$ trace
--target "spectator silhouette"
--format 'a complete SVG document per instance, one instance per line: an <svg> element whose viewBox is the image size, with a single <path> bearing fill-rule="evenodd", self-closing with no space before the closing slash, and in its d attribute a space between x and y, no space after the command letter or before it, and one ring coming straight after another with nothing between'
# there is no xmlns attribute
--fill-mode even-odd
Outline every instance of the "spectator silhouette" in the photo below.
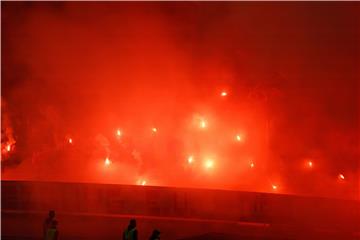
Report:
<svg viewBox="0 0 360 240"><path fill-rule="evenodd" d="M123 235L123 240L137 240L138 238L138 233L136 227L136 221L135 219L131 219L127 228L124 230Z"/></svg>
<svg viewBox="0 0 360 240"><path fill-rule="evenodd" d="M58 222L55 220L54 219L51 223L51 224L50 228L47 229L46 240L57 240L58 238L58 231L57 226Z"/></svg>
<svg viewBox="0 0 360 240"><path fill-rule="evenodd" d="M55 212L54 210L50 210L48 214L48 216L45 220L43 224L43 238L46 240L47 238L47 233L48 229L52 227L53 220L54 222L55 220Z"/></svg>
<svg viewBox="0 0 360 240"><path fill-rule="evenodd" d="M149 239L150 240L160 240L160 231L156 229L154 230L153 231L153 232Z"/></svg>

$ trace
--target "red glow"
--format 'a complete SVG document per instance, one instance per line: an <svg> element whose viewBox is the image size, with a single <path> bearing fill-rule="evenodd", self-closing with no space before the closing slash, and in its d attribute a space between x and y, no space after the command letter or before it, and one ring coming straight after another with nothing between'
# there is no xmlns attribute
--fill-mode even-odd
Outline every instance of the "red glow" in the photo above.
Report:
<svg viewBox="0 0 360 240"><path fill-rule="evenodd" d="M147 183L146 179L140 179L137 181L137 185L139 185L143 186L147 185Z"/></svg>
<svg viewBox="0 0 360 240"><path fill-rule="evenodd" d="M243 140L242 139L241 135L238 134L238 136L237 134L235 138L237 142L238 140L239 142Z"/></svg>
<svg viewBox="0 0 360 240"><path fill-rule="evenodd" d="M312 161L308 161L307 164L308 167L311 168L313 167L313 162Z"/></svg>
<svg viewBox="0 0 360 240"><path fill-rule="evenodd" d="M229 94L225 91L222 91L221 94L222 97L224 97L228 95Z"/></svg>
<svg viewBox="0 0 360 240"><path fill-rule="evenodd" d="M255 165L252 161L250 164L251 169L252 168L256 167L255 166Z"/></svg>
<svg viewBox="0 0 360 240"><path fill-rule="evenodd" d="M140 177L146 176L147 184L163 186L213 188L253 191L272 191L272 183L278 191L297 194L311 194L345 198L357 194L359 169L357 162L359 154L358 122L357 79L358 73L353 60L357 58L356 51L349 50L356 45L353 38L358 32L352 17L328 16L305 12L294 17L292 13L296 9L284 7L284 15L290 21L280 21L276 18L266 19L257 12L255 6L244 9L235 6L218 7L221 3L205 5L190 4L183 8L142 4L135 4L139 11L128 4L106 4L100 7L96 4L68 4L54 7L49 3L37 7L7 4L4 8L4 72L2 83L2 153L5 178L54 181L78 181L135 184ZM309 31L304 21L315 22L318 29ZM269 6L262 10L278 12L283 10ZM219 20L209 21L219 9ZM269 28L262 29L264 22L270 21ZM204 31L198 31L198 25L204 25ZM278 44L271 44L275 35ZM344 24L350 27L336 29ZM244 23L254 19L251 25ZM94 31L87 31L89 25ZM261 34L253 34L260 29ZM310 34L311 39L303 38Z"/></svg>
<svg viewBox="0 0 360 240"><path fill-rule="evenodd" d="M338 179L343 180L345 180L345 176L343 174L339 174L338 177Z"/></svg>
<svg viewBox="0 0 360 240"><path fill-rule="evenodd" d="M274 191L277 190L278 186L273 184L272 187L272 188Z"/></svg>
<svg viewBox="0 0 360 240"><path fill-rule="evenodd" d="M104 162L105 166L108 166L112 163L110 159L108 158L106 158Z"/></svg>
<svg viewBox="0 0 360 240"><path fill-rule="evenodd" d="M207 169L213 169L214 167L214 161L211 159L207 159L204 163L204 167Z"/></svg>
<svg viewBox="0 0 360 240"><path fill-rule="evenodd" d="M188 159L188 163L191 164L192 164L194 160L193 157L194 156L189 156Z"/></svg>
<svg viewBox="0 0 360 240"><path fill-rule="evenodd" d="M117 129L116 134L119 138L122 134L121 130L119 129Z"/></svg>
<svg viewBox="0 0 360 240"><path fill-rule="evenodd" d="M207 126L207 124L205 120L201 120L200 123L200 128L205 129Z"/></svg>

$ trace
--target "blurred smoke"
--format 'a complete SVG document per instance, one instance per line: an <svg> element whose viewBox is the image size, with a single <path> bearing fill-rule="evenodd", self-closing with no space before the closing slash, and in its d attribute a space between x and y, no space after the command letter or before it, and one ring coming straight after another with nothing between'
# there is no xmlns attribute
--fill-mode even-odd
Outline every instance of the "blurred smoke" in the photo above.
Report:
<svg viewBox="0 0 360 240"><path fill-rule="evenodd" d="M358 189L359 155L359 40L358 5L344 3L340 9L336 4L319 5L315 8L308 4L219 3L66 3L2 3L2 144L9 140L17 149L10 156L14 165L27 165L31 162L45 166L56 163L63 165L62 179L66 180L85 165L94 170L92 163L109 156L128 172L122 176L150 175L157 179L159 185L165 184L192 186L195 181L206 187L235 188L268 191L272 181L277 180L284 191L336 196L349 196ZM189 153L197 156L216 155L220 164L216 179L210 179L197 172L189 174L182 167ZM321 171L311 178L299 168L306 158L312 158ZM334 190L334 177L341 171L350 179L346 190ZM206 117L209 126L206 131L197 131L192 124L193 116ZM231 142L239 131L246 132L246 144L239 146ZM119 126L125 130L126 137L119 142L114 135L114 130ZM257 173L249 173L247 167L250 158L256 162ZM69 149L65 136L74 136L74 145ZM49 178L46 170L31 178ZM226 99L220 99L219 94L225 88L229 93ZM118 182L130 182L124 177L116 176ZM90 171L80 179L91 179ZM151 130L154 126L159 130L155 135ZM3 176L11 178L10 170Z"/></svg>

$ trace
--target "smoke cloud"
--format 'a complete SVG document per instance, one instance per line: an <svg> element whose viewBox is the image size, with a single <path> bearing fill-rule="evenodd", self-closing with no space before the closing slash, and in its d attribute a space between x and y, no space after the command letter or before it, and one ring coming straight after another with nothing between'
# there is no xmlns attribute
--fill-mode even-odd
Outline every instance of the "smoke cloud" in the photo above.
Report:
<svg viewBox="0 0 360 240"><path fill-rule="evenodd" d="M2 151L10 143L14 149L2 155L3 178L70 181L87 181L134 184L140 179L146 179L149 184L178 186L235 189L254 191L271 191L271 184L278 183L280 192L351 198L358 198L359 178L359 28L359 5L352 3L203 3L199 2L185 3L67 3L23 3L7 2L2 5ZM202 160L211 157L216 163L212 174L204 173ZM207 127L205 132L198 128L198 119L206 119ZM310 158L314 163L314 170L304 169L304 165ZM337 177L342 172L346 177L346 184L339 185ZM187 161L188 155L194 155L195 167L189 167ZM108 156L113 164L105 170L103 162ZM245 138L240 145L234 138L238 133ZM116 136L116 131L119 127L122 131L121 139ZM225 99L219 95L225 89L228 93ZM249 163L255 163L255 169L249 169Z"/></svg>

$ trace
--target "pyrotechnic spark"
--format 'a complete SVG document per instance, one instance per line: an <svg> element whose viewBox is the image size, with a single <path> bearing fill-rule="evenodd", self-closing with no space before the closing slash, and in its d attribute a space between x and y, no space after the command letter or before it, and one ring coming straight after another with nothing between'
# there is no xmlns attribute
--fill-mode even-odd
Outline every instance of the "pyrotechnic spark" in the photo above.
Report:
<svg viewBox="0 0 360 240"><path fill-rule="evenodd" d="M193 156L189 156L188 159L188 163L191 164L192 163L194 159L193 160Z"/></svg>
<svg viewBox="0 0 360 240"><path fill-rule="evenodd" d="M143 186L147 184L147 181L144 179L139 179L137 182L138 185L142 185Z"/></svg>
<svg viewBox="0 0 360 240"><path fill-rule="evenodd" d="M11 150L11 145L9 143L6 147L6 149L9 153Z"/></svg>
<svg viewBox="0 0 360 240"><path fill-rule="evenodd" d="M308 161L307 164L309 168L312 168L313 166L313 162L312 161Z"/></svg>
<svg viewBox="0 0 360 240"><path fill-rule="evenodd" d="M214 161L211 159L207 159L204 164L205 168L208 169L212 169L214 166Z"/></svg>
<svg viewBox="0 0 360 240"><path fill-rule="evenodd" d="M221 94L222 98L223 97L227 96L227 92L226 91L222 91Z"/></svg>
<svg viewBox="0 0 360 240"><path fill-rule="evenodd" d="M122 133L120 129L117 129L116 134L119 138L120 137Z"/></svg>
<svg viewBox="0 0 360 240"><path fill-rule="evenodd" d="M200 123L200 128L204 128L203 129L207 127L207 124L205 120L201 120Z"/></svg>
<svg viewBox="0 0 360 240"><path fill-rule="evenodd" d="M278 187L276 187L278 186L273 184L272 187L273 190L277 190Z"/></svg>
<svg viewBox="0 0 360 240"><path fill-rule="evenodd" d="M155 134L157 132L157 128L153 127L152 130Z"/></svg>
<svg viewBox="0 0 360 240"><path fill-rule="evenodd" d="M345 178L343 174L339 174L338 177L338 179L343 180L345 180Z"/></svg>
<svg viewBox="0 0 360 240"><path fill-rule="evenodd" d="M72 138L69 138L68 140L69 144L72 144L73 142Z"/></svg>
<svg viewBox="0 0 360 240"><path fill-rule="evenodd" d="M250 167L253 168L255 167L255 164L252 162L250 162Z"/></svg>
<svg viewBox="0 0 360 240"><path fill-rule="evenodd" d="M241 141L242 139L242 138L239 134L237 135L236 136L236 141Z"/></svg>
<svg viewBox="0 0 360 240"><path fill-rule="evenodd" d="M106 158L104 162L105 166L108 166L112 163L109 158Z"/></svg>

